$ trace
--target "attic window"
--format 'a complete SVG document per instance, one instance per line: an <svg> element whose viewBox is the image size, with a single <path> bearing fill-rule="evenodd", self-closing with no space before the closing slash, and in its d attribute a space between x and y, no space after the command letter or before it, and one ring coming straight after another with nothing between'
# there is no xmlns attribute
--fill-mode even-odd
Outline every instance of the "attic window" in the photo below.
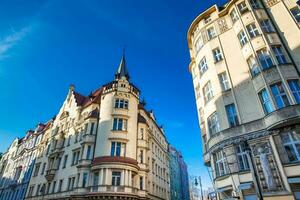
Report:
<svg viewBox="0 0 300 200"><path fill-rule="evenodd" d="M125 88L127 86L125 84L121 84L121 87Z"/></svg>

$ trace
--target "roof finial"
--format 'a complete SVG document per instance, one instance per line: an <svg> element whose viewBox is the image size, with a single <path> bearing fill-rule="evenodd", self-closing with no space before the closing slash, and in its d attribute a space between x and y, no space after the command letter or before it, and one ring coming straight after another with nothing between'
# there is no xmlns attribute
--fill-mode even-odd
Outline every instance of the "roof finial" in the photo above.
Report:
<svg viewBox="0 0 300 200"><path fill-rule="evenodd" d="M128 79L129 81L130 76L129 78L129 73L128 73L126 65L125 52L125 47L124 45L123 52L123 53L120 64L119 63L119 67L115 75L116 79L122 79L120 78L125 77L127 81Z"/></svg>

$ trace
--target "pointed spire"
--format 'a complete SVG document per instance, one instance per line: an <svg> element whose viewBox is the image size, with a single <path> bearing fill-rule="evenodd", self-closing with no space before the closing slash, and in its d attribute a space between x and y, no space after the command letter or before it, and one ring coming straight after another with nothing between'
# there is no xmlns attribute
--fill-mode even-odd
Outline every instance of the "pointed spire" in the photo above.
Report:
<svg viewBox="0 0 300 200"><path fill-rule="evenodd" d="M126 62L125 55L125 51L123 51L123 53L120 64L119 63L119 67L115 75L116 79L122 79L120 78L125 77L127 81L128 80L129 80L130 77L128 71L127 72Z"/></svg>

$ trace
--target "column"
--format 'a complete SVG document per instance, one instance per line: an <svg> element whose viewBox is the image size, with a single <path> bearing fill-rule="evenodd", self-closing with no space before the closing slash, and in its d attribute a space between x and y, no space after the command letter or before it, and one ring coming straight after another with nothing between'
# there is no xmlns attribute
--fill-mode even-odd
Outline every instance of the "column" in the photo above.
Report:
<svg viewBox="0 0 300 200"><path fill-rule="evenodd" d="M103 169L100 169L99 178L99 185L103 185Z"/></svg>
<svg viewBox="0 0 300 200"><path fill-rule="evenodd" d="M126 178L125 174L126 170L122 170L121 183L122 186L125 186L125 176Z"/></svg>
<svg viewBox="0 0 300 200"><path fill-rule="evenodd" d="M133 187L132 182L132 173L129 169L129 186Z"/></svg>
<svg viewBox="0 0 300 200"><path fill-rule="evenodd" d="M123 185L128 186L129 185L128 182L128 170L125 170L124 179L125 184Z"/></svg>

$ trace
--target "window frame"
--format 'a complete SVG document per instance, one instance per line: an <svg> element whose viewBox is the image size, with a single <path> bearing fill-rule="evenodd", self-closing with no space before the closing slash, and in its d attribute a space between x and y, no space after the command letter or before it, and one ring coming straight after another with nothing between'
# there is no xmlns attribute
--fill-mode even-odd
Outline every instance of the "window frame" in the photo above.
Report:
<svg viewBox="0 0 300 200"><path fill-rule="evenodd" d="M236 107L234 103L232 103L227 105L226 104L225 108L228 121L230 128L233 127L240 125L240 124L237 112Z"/></svg>
<svg viewBox="0 0 300 200"><path fill-rule="evenodd" d="M220 132L220 125L218 113L216 111L210 115L207 119L207 123L208 131L211 137L212 136L216 134L216 133Z"/></svg>
<svg viewBox="0 0 300 200"><path fill-rule="evenodd" d="M239 18L239 17L237 13L236 9L233 9L230 13L231 21L232 19L233 24L240 19Z"/></svg>
<svg viewBox="0 0 300 200"><path fill-rule="evenodd" d="M247 62L248 65L250 69L251 73L252 76L254 77L258 75L261 71L261 70L258 63L256 58L255 57L251 55L251 56L248 57Z"/></svg>
<svg viewBox="0 0 300 200"><path fill-rule="evenodd" d="M221 151L216 152L214 158L215 156L215 160L216 176L218 177L226 175L228 172L228 164L226 160L226 156L225 158L223 150L219 150ZM221 169L221 165L222 167L224 169Z"/></svg>
<svg viewBox="0 0 300 200"><path fill-rule="evenodd" d="M290 105L290 102L287 95L286 90L286 89L282 83L283 82L278 82L276 83L275 83L270 86L272 94L274 98L276 106L279 109L286 107ZM277 93L278 94L273 93L276 91ZM273 89L275 89L275 85L276 86L276 90ZM278 101L279 100L281 101ZM279 104L280 103L282 104Z"/></svg>
<svg viewBox="0 0 300 200"><path fill-rule="evenodd" d="M205 56L200 60L199 64L198 68L199 66L200 77L208 70L208 66L207 61Z"/></svg>
<svg viewBox="0 0 300 200"><path fill-rule="evenodd" d="M120 171L112 171L112 186L120 186L121 184L121 177L122 175Z"/></svg>
<svg viewBox="0 0 300 200"><path fill-rule="evenodd" d="M244 143L240 143L242 144L237 144L235 147L235 148L237 159L239 166L239 170L242 171L246 171L250 169L250 166L248 161L246 147Z"/></svg>
<svg viewBox="0 0 300 200"><path fill-rule="evenodd" d="M247 35L246 35L244 30L241 30L238 34L237 36L239 40L241 47L242 47L248 43L248 39Z"/></svg>
<svg viewBox="0 0 300 200"><path fill-rule="evenodd" d="M256 51L260 64L262 68L262 70L266 70L273 67L274 65L274 63L271 57L270 53L267 49L263 48L264 49L260 49Z"/></svg>
<svg viewBox="0 0 300 200"><path fill-rule="evenodd" d="M203 91L205 103L207 103L214 98L214 96L212 86L210 81L209 81L204 85L203 90Z"/></svg>
<svg viewBox="0 0 300 200"><path fill-rule="evenodd" d="M128 119L119 117L114 117L113 120L113 124L112 131L127 131L128 127Z"/></svg>
<svg viewBox="0 0 300 200"><path fill-rule="evenodd" d="M291 92L292 93L295 100L297 104L300 104L300 84L299 79L291 79L287 81L288 83L289 88Z"/></svg>
<svg viewBox="0 0 300 200"><path fill-rule="evenodd" d="M271 33L275 32L273 25L271 23L270 19L264 19L260 21L261 28L263 32L267 33Z"/></svg>
<svg viewBox="0 0 300 200"><path fill-rule="evenodd" d="M227 75L226 71L223 72L219 74L218 75L219 82L221 86L221 88L223 92L227 91L231 89L230 82Z"/></svg>
<svg viewBox="0 0 300 200"><path fill-rule="evenodd" d="M210 26L210 27L206 29L207 35L208 36L208 40L212 40L213 39L217 36L216 31L214 27L215 26Z"/></svg>
<svg viewBox="0 0 300 200"><path fill-rule="evenodd" d="M271 97L269 93L266 89L267 88L263 88L258 94L261 104L266 115L267 114L268 114L274 111L275 110L274 107Z"/></svg>
<svg viewBox="0 0 300 200"><path fill-rule="evenodd" d="M251 23L246 26L246 28L251 39L252 39L259 36L260 34L258 29L255 23L253 23L255 22Z"/></svg>
<svg viewBox="0 0 300 200"><path fill-rule="evenodd" d="M288 63L286 58L285 54L281 45L274 45L272 46L271 47L272 51L275 57L277 62L279 65L283 65Z"/></svg>
<svg viewBox="0 0 300 200"><path fill-rule="evenodd" d="M249 12L249 9L245 1L242 2L238 4L237 5L239 11L241 15L245 14L245 13Z"/></svg>
<svg viewBox="0 0 300 200"><path fill-rule="evenodd" d="M299 135L299 134L295 132L285 132L280 135L283 147L286 154L288 158L289 162L299 162L300 160L300 151L297 147L297 145L300 146L300 140L294 139L297 137L293 135ZM295 160L290 160L289 154L286 147L288 146L288 147L292 147L292 149L295 154L293 156L297 159ZM283 136L283 135L287 135L289 140L290 141L284 141Z"/></svg>
<svg viewBox="0 0 300 200"><path fill-rule="evenodd" d="M219 62L223 60L223 55L219 47L216 48L212 50L213 54L213 56L215 63Z"/></svg>

